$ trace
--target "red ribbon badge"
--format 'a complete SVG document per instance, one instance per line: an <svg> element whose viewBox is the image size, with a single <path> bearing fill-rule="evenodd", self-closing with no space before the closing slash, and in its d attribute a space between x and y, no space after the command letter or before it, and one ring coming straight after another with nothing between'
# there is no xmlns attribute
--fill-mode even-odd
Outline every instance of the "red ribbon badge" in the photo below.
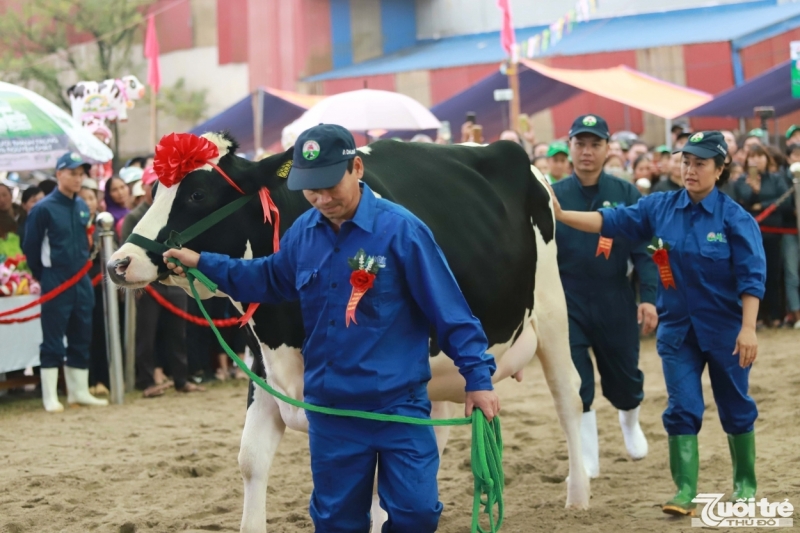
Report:
<svg viewBox="0 0 800 533"><path fill-rule="evenodd" d="M356 307L366 291L373 287L374 281L377 275L363 270L356 270L351 273L350 281L352 287L351 295L346 308L346 327L349 327L351 319L356 325L357 323L355 316Z"/></svg>
<svg viewBox="0 0 800 533"><path fill-rule="evenodd" d="M652 257L658 268L662 283L665 289L676 288L675 281L671 269L668 253L666 249L661 248L652 253Z"/></svg>
<svg viewBox="0 0 800 533"><path fill-rule="evenodd" d="M596 252L596 257L603 254L607 260L609 257L612 249L613 241L614 239L600 236Z"/></svg>

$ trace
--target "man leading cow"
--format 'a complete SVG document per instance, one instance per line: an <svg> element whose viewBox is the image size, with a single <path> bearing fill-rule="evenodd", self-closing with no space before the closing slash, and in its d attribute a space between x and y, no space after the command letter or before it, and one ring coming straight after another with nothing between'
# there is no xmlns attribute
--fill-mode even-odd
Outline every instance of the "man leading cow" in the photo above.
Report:
<svg viewBox="0 0 800 533"><path fill-rule="evenodd" d="M422 417L431 415L426 386L431 376L428 358L429 324L434 324L441 348L452 357L466 381L466 414L479 407L489 420L499 412L499 401L492 388L491 376L496 368L480 323L473 315L428 227L406 209L376 197L367 185L359 182L365 169L351 134L339 126L319 125L301 134L296 143L288 188L302 191L314 208L299 217L281 239L281 251L267 257L245 261L205 252L201 255L187 249L167 251L164 258L175 257L188 267L197 266L220 286L221 290L238 301L274 302L300 299L306 336L303 348L306 401L319 405ZM436 481L439 457L433 430L429 427L394 424L308 413L313 491L309 510L317 531L367 530L375 469L378 465L379 493L389 518L382 531L436 531L441 510ZM181 275L182 268L168 265Z"/></svg>
<svg viewBox="0 0 800 533"><path fill-rule="evenodd" d="M646 456L649 447L638 421L639 407L643 397L643 373L638 369L639 337L637 322L642 323L644 334L656 328L658 317L654 304L656 293L656 267L645 251L645 245L620 238L611 240L580 232L558 222L556 234L559 268L568 306L570 344L573 361L581 377L580 393L584 411L581 422L581 436L584 464L590 477L599 476L599 451L596 415L591 409L595 391L594 369L589 353L589 347L593 351L601 379L603 394L619 411L619 420L628 454L635 460ZM570 130L570 152L574 167L572 175L552 185L556 198L564 208L579 211L595 211L599 208L635 204L641 196L632 184L603 172L603 166L608 150L609 131L605 120L595 115L584 115L576 119ZM631 260L640 281L640 303L637 310L634 291L628 275Z"/></svg>

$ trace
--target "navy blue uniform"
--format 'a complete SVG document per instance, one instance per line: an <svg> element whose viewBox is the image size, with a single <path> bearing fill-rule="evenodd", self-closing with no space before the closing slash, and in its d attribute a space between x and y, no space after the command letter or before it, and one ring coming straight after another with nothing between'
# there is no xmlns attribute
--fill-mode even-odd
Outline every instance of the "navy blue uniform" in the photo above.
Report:
<svg viewBox="0 0 800 533"><path fill-rule="evenodd" d="M42 293L49 292L76 274L88 261L90 253L86 228L90 220L90 211L82 199L76 195L72 200L56 189L34 206L27 218L23 250L34 277L40 281ZM67 366L80 369L87 369L89 364L94 297L90 279L87 274L76 284L52 300L41 305L41 319L43 339L40 349L41 368L60 367L65 361ZM68 347L64 347L63 339L66 334Z"/></svg>
<svg viewBox="0 0 800 533"><path fill-rule="evenodd" d="M666 289L659 283L657 302L659 321L657 348L662 361L669 399L668 407L663 415L663 423L669 435L696 435L701 428L704 405L702 394L701 375L707 363L722 426L727 434L736 435L752 432L757 413L755 402L748 394L749 368L740 368L738 356L732 355L742 324L742 294L763 298L767 266L759 228L754 219L732 199L715 189L697 205L692 203L686 191L652 194L630 207L600 210L603 216L602 236L610 237L625 236L631 239L648 240L657 237L670 245L669 260L676 288Z"/></svg>
<svg viewBox="0 0 800 533"><path fill-rule="evenodd" d="M643 373L638 369L639 353L639 333L636 298L630 281L627 276L629 261L633 261L640 283L640 297L642 302L655 304L657 271L642 242L621 237L614 239L610 255L607 260L604 255L596 256L599 235L578 231L558 222L556 234L559 268L568 307L570 344L573 361L581 377L580 393L585 413L589 411L594 399L595 391L594 369L589 353L590 346L594 353L601 379L603 395L618 409L627 411L636 408L643 399ZM631 183L602 172L596 186L585 188L574 174L552 185L563 210L595 211L602 207L635 204L642 196Z"/></svg>
<svg viewBox="0 0 800 533"><path fill-rule="evenodd" d="M368 186L362 183L362 196L354 218L342 224L337 234L315 208L301 215L283 236L279 253L253 260L239 260L202 252L198 268L219 284L220 289L237 301L274 303L300 299L306 337L303 346L305 400L316 405L425 417L431 413L426 384L430 380L429 341L431 323L435 328L442 351L452 357L466 381L467 391L490 390L495 363L487 351L487 340L478 320L473 316L430 230L405 208L374 196ZM383 531L435 532L441 510L436 481L439 459L432 427L392 424L308 413L313 487L310 510L317 531L368 531L374 473L378 465L380 497L390 517ZM355 323L345 326L346 309L351 293L349 259L361 250L385 263L356 308Z"/></svg>

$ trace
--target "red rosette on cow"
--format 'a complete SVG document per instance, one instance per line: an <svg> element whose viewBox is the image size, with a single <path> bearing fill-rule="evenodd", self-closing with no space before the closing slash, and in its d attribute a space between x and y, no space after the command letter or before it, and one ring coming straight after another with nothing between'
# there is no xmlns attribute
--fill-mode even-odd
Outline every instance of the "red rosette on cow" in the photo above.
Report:
<svg viewBox="0 0 800 533"><path fill-rule="evenodd" d="M162 137L155 149L153 168L162 184L169 187L178 183L189 173L201 167L219 156L219 149L214 143L205 138L188 133L172 133Z"/></svg>

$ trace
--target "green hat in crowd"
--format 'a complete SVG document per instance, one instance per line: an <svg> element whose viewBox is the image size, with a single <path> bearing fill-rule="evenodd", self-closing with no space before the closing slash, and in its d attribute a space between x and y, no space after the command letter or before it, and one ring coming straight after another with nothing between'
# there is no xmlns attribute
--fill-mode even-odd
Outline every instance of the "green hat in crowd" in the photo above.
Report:
<svg viewBox="0 0 800 533"><path fill-rule="evenodd" d="M657 147L653 150L657 153L662 154L666 153L667 154L671 154L671 152L670 148L666 145L661 145Z"/></svg>
<svg viewBox="0 0 800 533"><path fill-rule="evenodd" d="M548 158L553 157L558 154L564 154L569 158L569 148L565 143L561 142L554 142L549 145L548 150L546 155Z"/></svg>
<svg viewBox="0 0 800 533"><path fill-rule="evenodd" d="M756 137L767 138L767 132L760 128L754 128L748 132L748 137Z"/></svg>
<svg viewBox="0 0 800 533"><path fill-rule="evenodd" d="M796 125L792 125L787 130L785 135L786 139L789 139L796 131L800 130L800 127Z"/></svg>

